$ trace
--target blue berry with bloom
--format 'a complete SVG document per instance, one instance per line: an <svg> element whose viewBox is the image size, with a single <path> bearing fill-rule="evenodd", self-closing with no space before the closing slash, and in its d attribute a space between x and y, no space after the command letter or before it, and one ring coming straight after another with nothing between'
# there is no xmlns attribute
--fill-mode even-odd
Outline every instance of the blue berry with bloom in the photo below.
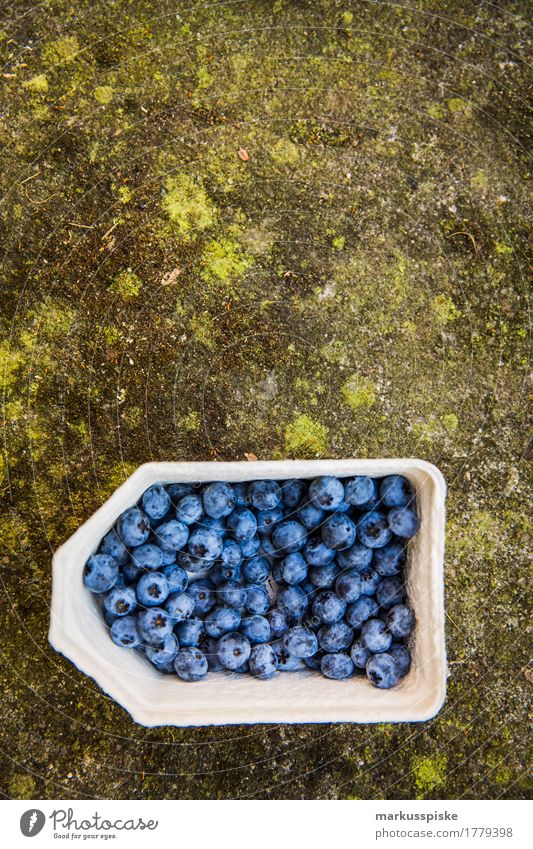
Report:
<svg viewBox="0 0 533 849"><path fill-rule="evenodd" d="M404 677L410 669L411 663L411 657L409 649L406 645L393 642L389 650L389 653L395 662L399 676Z"/></svg>
<svg viewBox="0 0 533 849"><path fill-rule="evenodd" d="M280 579L290 585L299 584L307 578L308 568L304 556L299 552L294 552L284 557L279 566Z"/></svg>
<svg viewBox="0 0 533 849"><path fill-rule="evenodd" d="M396 575L400 572L405 561L405 549L402 543L396 541L392 541L383 547L374 550L373 561L373 565L379 576L388 577Z"/></svg>
<svg viewBox="0 0 533 849"><path fill-rule="evenodd" d="M372 549L381 547L387 544L390 540L392 535L388 523L388 517L384 514L377 511L372 511L364 514L359 520L357 524L357 535L360 542L367 547Z"/></svg>
<svg viewBox="0 0 533 849"><path fill-rule="evenodd" d="M200 520L203 515L203 507L202 500L198 495L193 494L187 495L179 501L176 507L175 515L177 520L188 526Z"/></svg>
<svg viewBox="0 0 533 849"><path fill-rule="evenodd" d="M384 621L380 619L371 619L364 623L361 629L361 641L372 653L387 651L392 643L392 635Z"/></svg>
<svg viewBox="0 0 533 849"><path fill-rule="evenodd" d="M376 590L376 600L383 609L387 610L397 605L402 603L405 597L405 582L399 577L392 577L382 579Z"/></svg>
<svg viewBox="0 0 533 849"><path fill-rule="evenodd" d="M188 585L188 577L186 571L176 564L169 564L162 569L162 571L167 580L169 592L170 593L182 592L186 590Z"/></svg>
<svg viewBox="0 0 533 849"><path fill-rule="evenodd" d="M376 592L381 580L380 576L378 574L372 567L363 570L359 573L361 582L361 594L364 595L373 596Z"/></svg>
<svg viewBox="0 0 533 849"><path fill-rule="evenodd" d="M205 677L208 671L208 666L207 659L198 647L184 647L178 652L174 661L174 665L176 673L181 679L190 682L198 681Z"/></svg>
<svg viewBox="0 0 533 849"><path fill-rule="evenodd" d="M352 604L348 604L345 617L346 621L353 629L360 629L364 622L377 615L379 606L375 599L368 596L362 596Z"/></svg>
<svg viewBox="0 0 533 849"><path fill-rule="evenodd" d="M282 638L284 646L291 655L302 659L313 656L317 651L319 647L316 635L308 628L303 625L296 625L288 630Z"/></svg>
<svg viewBox="0 0 533 849"><path fill-rule="evenodd" d="M339 652L325 654L322 659L320 668L323 675L328 678L335 680L343 680L351 676L354 671L354 665L351 659L346 653Z"/></svg>
<svg viewBox="0 0 533 849"><path fill-rule="evenodd" d="M383 549L371 549L358 543L356 543L349 548L337 552L336 557L337 563L341 569L355 569L361 571L371 565L376 552Z"/></svg>
<svg viewBox="0 0 533 849"><path fill-rule="evenodd" d="M257 512L257 529L259 533L267 535L271 534L274 528L284 517L284 512L281 506L279 505L276 507Z"/></svg>
<svg viewBox="0 0 533 849"><path fill-rule="evenodd" d="M335 510L345 501L345 493L343 484L337 478L329 476L321 476L310 483L309 490L309 497L316 507L329 511Z"/></svg>
<svg viewBox="0 0 533 849"><path fill-rule="evenodd" d="M140 509L133 507L122 513L117 522L117 532L125 547L130 548L138 546L146 542L150 534L150 523L148 518Z"/></svg>
<svg viewBox="0 0 533 849"><path fill-rule="evenodd" d="M134 612L137 607L137 600L135 590L130 587L119 588L115 587L110 590L105 596L104 601L104 606L106 611L114 616L121 617L125 616Z"/></svg>
<svg viewBox="0 0 533 849"><path fill-rule="evenodd" d="M344 616L346 608L346 603L333 592L328 590L319 593L313 602L312 607L313 614L322 624L331 624L340 621Z"/></svg>
<svg viewBox="0 0 533 849"><path fill-rule="evenodd" d="M308 580L315 588L328 589L333 587L339 571L337 566L334 562L325 566L311 566L308 571Z"/></svg>
<svg viewBox="0 0 533 849"><path fill-rule="evenodd" d="M247 495L252 506L259 511L270 510L278 506L282 497L282 491L278 483L273 480L260 480L252 482L248 488Z"/></svg>
<svg viewBox="0 0 533 849"><path fill-rule="evenodd" d="M155 484L145 491L142 498L142 507L145 514L152 520L156 521L162 519L168 512L171 506L171 500L163 485L159 484Z"/></svg>
<svg viewBox="0 0 533 849"><path fill-rule="evenodd" d="M314 503L309 501L301 505L298 509L296 515L297 518L307 529L312 530L318 528L324 520L327 514L322 508L317 507Z"/></svg>
<svg viewBox="0 0 533 849"><path fill-rule="evenodd" d="M391 531L397 536L405 539L409 539L416 535L420 527L420 522L416 511L408 507L398 507L390 509L387 516L388 525Z"/></svg>
<svg viewBox="0 0 533 849"><path fill-rule="evenodd" d="M175 672L173 662L179 649L179 644L173 632L164 641L160 646L147 646L145 650L146 656L155 668L163 672Z"/></svg>
<svg viewBox="0 0 533 849"><path fill-rule="evenodd" d="M400 475L391 475L384 478L380 484L379 493L381 502L386 508L400 507L409 505L414 500L414 492L412 484L404 477Z"/></svg>
<svg viewBox="0 0 533 849"><path fill-rule="evenodd" d="M307 530L300 523L293 520L289 520L277 525L273 530L271 539L275 549L279 553L278 556L300 550L304 547L307 537Z"/></svg>
<svg viewBox="0 0 533 849"><path fill-rule="evenodd" d="M115 530L111 529L103 538L100 547L99 553L110 555L120 567L128 562L130 558L129 552L118 536Z"/></svg>
<svg viewBox="0 0 533 849"><path fill-rule="evenodd" d="M273 677L277 670L278 662L276 655L273 649L270 645L264 643L262 644L254 645L251 651L249 662L249 668L252 675L260 680L267 680Z"/></svg>
<svg viewBox="0 0 533 849"><path fill-rule="evenodd" d="M247 595L247 590L239 583L235 581L228 581L221 584L218 588L218 598L221 603L230 607L241 608L245 606Z"/></svg>
<svg viewBox="0 0 533 849"><path fill-rule="evenodd" d="M374 654L368 659L366 666L366 674L371 683L375 686L382 689L388 689L399 684L400 677L398 666L391 654L382 651L382 653Z"/></svg>
<svg viewBox="0 0 533 849"><path fill-rule="evenodd" d="M137 599L140 605L146 607L153 607L162 605L166 600L169 594L169 587L167 579L163 573L159 572L143 573L138 582L136 589Z"/></svg>
<svg viewBox="0 0 533 849"><path fill-rule="evenodd" d="M205 629L208 636L212 638L218 639L225 634L237 630L241 622L241 616L238 610L234 608L223 606L218 606L209 612L205 620Z"/></svg>
<svg viewBox="0 0 533 849"><path fill-rule="evenodd" d="M273 608L272 610L268 611L265 618L266 618L270 626L272 640L276 640L283 636L289 627L286 615L282 611L277 608Z"/></svg>
<svg viewBox="0 0 533 849"><path fill-rule="evenodd" d="M137 620L135 616L127 616L116 619L112 624L110 631L111 640L120 647L129 649L141 646L141 637L137 625Z"/></svg>
<svg viewBox="0 0 533 849"><path fill-rule="evenodd" d="M152 607L140 611L137 617L137 624L139 633L142 640L150 645L160 645L173 630L173 622L167 610L159 607Z"/></svg>
<svg viewBox="0 0 533 849"><path fill-rule="evenodd" d="M281 588L278 592L277 601L278 609L288 617L298 618L304 614L308 606L308 601L306 593L298 586L292 586L285 588Z"/></svg>
<svg viewBox="0 0 533 849"><path fill-rule="evenodd" d="M368 476L356 476L347 482L345 488L345 498L347 503L352 506L360 509L372 506L376 503L378 491L376 483L374 479Z"/></svg>
<svg viewBox="0 0 533 849"><path fill-rule="evenodd" d="M361 595L362 583L361 576L357 570L353 569L342 572L335 581L335 591L339 598L346 603L352 603L358 599Z"/></svg>
<svg viewBox="0 0 533 849"><path fill-rule="evenodd" d="M303 550L303 555L308 565L321 567L332 563L335 558L335 551L328 546L319 536L315 536L308 539Z"/></svg>
<svg viewBox="0 0 533 849"><path fill-rule="evenodd" d="M240 545L242 553L245 558L253 558L259 551L261 546L261 542L258 536L252 536L250 539L244 540L240 542Z"/></svg>
<svg viewBox="0 0 533 849"><path fill-rule="evenodd" d="M106 592L114 586L118 577L118 566L115 560L110 555L102 554L90 555L84 567L83 579L85 586L92 592L97 594Z"/></svg>
<svg viewBox="0 0 533 849"><path fill-rule="evenodd" d="M394 606L389 609L385 620L393 638L398 639L409 637L414 627L415 621L414 611L408 606L400 603Z"/></svg>
<svg viewBox="0 0 533 849"><path fill-rule="evenodd" d="M270 606L270 597L264 585L250 585L246 591L245 607L251 614L264 614Z"/></svg>
<svg viewBox="0 0 533 849"><path fill-rule="evenodd" d="M354 544L356 536L356 527L353 521L345 513L335 513L327 518L321 527L321 536L322 540L327 547L336 551L350 548Z"/></svg>
<svg viewBox="0 0 533 849"><path fill-rule="evenodd" d="M259 556L246 561L242 568L242 575L243 579L246 584L261 584L266 581L270 574L270 563L265 557Z"/></svg>
<svg viewBox="0 0 533 849"><path fill-rule="evenodd" d="M317 635L320 648L327 652L340 652L348 648L351 644L353 640L353 629L344 621L340 621L332 624L324 625L320 628Z"/></svg>
<svg viewBox="0 0 533 849"><path fill-rule="evenodd" d="M217 602L217 594L215 586L208 578L195 580L191 583L188 589L188 595L194 600L194 610L193 612L195 616L205 616L208 612L214 608Z"/></svg>
<svg viewBox="0 0 533 849"><path fill-rule="evenodd" d="M227 527L237 541L241 544L254 537L257 531L257 520L254 514L249 508L243 507L236 507L227 520Z"/></svg>
<svg viewBox="0 0 533 849"><path fill-rule="evenodd" d="M189 537L189 531L188 526L177 520L171 520L160 525L155 529L154 534L160 546L174 551L181 550L186 544Z"/></svg>
<svg viewBox="0 0 533 849"><path fill-rule="evenodd" d="M260 643L267 643L271 638L271 629L268 621L263 615L253 615L242 618L240 625L240 631L249 641L253 645Z"/></svg>
<svg viewBox="0 0 533 849"><path fill-rule="evenodd" d="M221 555L223 548L223 542L220 536L213 529L198 527L192 531L188 541L188 552L208 566L212 562Z"/></svg>
<svg viewBox="0 0 533 849"><path fill-rule="evenodd" d="M152 543L145 543L132 550L131 557L131 562L137 567L143 570L157 571L162 566L164 557L162 549L158 546Z"/></svg>
<svg viewBox="0 0 533 849"><path fill-rule="evenodd" d="M236 496L234 491L230 484L223 482L215 482L206 487L202 494L203 506L206 514L213 518L220 518L228 516L234 508L236 500Z"/></svg>
<svg viewBox="0 0 533 849"><path fill-rule="evenodd" d="M289 480L281 481L282 495L282 501L285 506L291 509L296 508L305 495L307 489L305 481L298 479L293 479Z"/></svg>
<svg viewBox="0 0 533 849"><path fill-rule="evenodd" d="M217 652L219 660L224 668L235 671L249 660L251 652L251 645L248 639L243 635L236 632L232 632L221 637L218 643Z"/></svg>
<svg viewBox="0 0 533 849"><path fill-rule="evenodd" d="M175 628L175 632L181 647L197 646L205 630L205 626L203 620L193 617L185 621L177 624Z"/></svg>
<svg viewBox="0 0 533 849"><path fill-rule="evenodd" d="M178 622L184 621L192 616L195 605L195 600L188 594L184 592L172 594L168 597L165 603L165 609L168 615L174 624Z"/></svg>
<svg viewBox="0 0 533 849"><path fill-rule="evenodd" d="M363 643L361 639L356 639L353 643L350 650L350 656L355 667L359 669L365 669L367 661L372 653L367 646Z"/></svg>

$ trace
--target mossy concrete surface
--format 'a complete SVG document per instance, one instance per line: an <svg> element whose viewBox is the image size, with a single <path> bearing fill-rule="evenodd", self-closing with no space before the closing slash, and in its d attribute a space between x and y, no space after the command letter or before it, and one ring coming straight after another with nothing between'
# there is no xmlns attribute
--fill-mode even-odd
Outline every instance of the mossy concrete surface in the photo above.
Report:
<svg viewBox="0 0 533 849"><path fill-rule="evenodd" d="M526 713L532 677L527 668L527 523L526 406L528 395L527 230L530 129L527 112L528 4L445 0L436 4L319 0L194 3L142 0L17 2L3 4L0 136L3 430L1 539L1 701L2 793L13 797L216 798L486 798L526 796ZM446 575L449 694L440 716L422 725L235 727L144 730L47 644L52 553L137 466L148 459L242 459L246 457L420 456L439 465L449 482Z"/></svg>

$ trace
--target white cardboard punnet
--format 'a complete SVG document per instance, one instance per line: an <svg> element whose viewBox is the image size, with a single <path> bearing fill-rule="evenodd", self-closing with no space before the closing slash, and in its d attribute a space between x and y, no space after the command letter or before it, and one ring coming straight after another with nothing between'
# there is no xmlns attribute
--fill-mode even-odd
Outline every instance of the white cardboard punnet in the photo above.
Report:
<svg viewBox="0 0 533 849"><path fill-rule="evenodd" d="M166 725L191 726L245 723L381 722L424 721L435 715L444 703L447 671L444 632L443 569L446 486L442 474L435 466L418 459L347 459L343 460L228 462L151 462L140 466L55 554L53 560L53 584L49 638L51 645L97 682L101 688L128 711L136 722L147 726ZM94 596L83 586L82 575L86 560L122 512L137 501L146 488L157 482L196 481L313 478L323 474L345 477L364 474L377 477L396 473L405 475L415 485L422 528L409 545L407 569L408 595L418 620L412 644L413 663L410 672L396 688L380 691L362 676L336 682L310 671L280 673L268 681L260 681L248 675L212 672L201 682L187 683L156 671L137 653L113 645Z"/></svg>

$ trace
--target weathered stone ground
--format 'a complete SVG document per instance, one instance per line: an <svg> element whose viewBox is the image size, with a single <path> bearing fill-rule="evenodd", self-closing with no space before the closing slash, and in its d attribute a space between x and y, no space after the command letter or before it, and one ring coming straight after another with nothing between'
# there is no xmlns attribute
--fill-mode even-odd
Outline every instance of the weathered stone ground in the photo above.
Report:
<svg viewBox="0 0 533 849"><path fill-rule="evenodd" d="M205 3L77 0L6 2L2 27L1 226L3 421L4 425L1 682L2 793L11 797L284 798L513 798L526 796L526 716L531 673L526 671L527 511L526 421L528 345L526 232L528 225L528 8L525 2L375 2L292 0ZM449 483L446 573L449 695L441 715L422 725L236 727L144 730L47 644L51 554L138 464L149 459L243 459L246 452L267 457L418 456L439 464Z"/></svg>

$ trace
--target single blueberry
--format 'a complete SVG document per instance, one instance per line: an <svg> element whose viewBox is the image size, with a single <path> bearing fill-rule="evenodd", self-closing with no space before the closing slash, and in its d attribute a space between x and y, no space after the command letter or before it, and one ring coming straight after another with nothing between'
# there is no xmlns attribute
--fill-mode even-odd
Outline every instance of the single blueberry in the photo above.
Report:
<svg viewBox="0 0 533 849"><path fill-rule="evenodd" d="M176 656L174 663L176 674L183 680L189 682L194 682L202 679L207 674L208 668L207 657L196 647L187 647L180 650Z"/></svg>
<svg viewBox="0 0 533 849"><path fill-rule="evenodd" d="M238 583L234 581L228 581L221 584L218 588L218 597L220 602L230 607L239 608L244 607L246 600L247 590Z"/></svg>
<svg viewBox="0 0 533 849"><path fill-rule="evenodd" d="M335 591L342 600L347 603L352 603L358 599L361 594L362 582L359 572L355 569L350 569L341 573L337 578L335 584Z"/></svg>
<svg viewBox="0 0 533 849"><path fill-rule="evenodd" d="M206 567L213 561L221 555L223 548L223 541L217 533L213 530L200 527L193 530L188 541L188 552L200 560L204 561Z"/></svg>
<svg viewBox="0 0 533 849"><path fill-rule="evenodd" d="M347 648L351 645L353 638L353 630L346 622L342 621L331 624L323 625L318 632L318 641L321 649L327 652L339 652Z"/></svg>
<svg viewBox="0 0 533 849"><path fill-rule="evenodd" d="M241 620L240 613L235 608L222 606L217 606L208 614L205 620L205 630L209 637L218 639L227 633L234 631L239 627Z"/></svg>
<svg viewBox="0 0 533 849"><path fill-rule="evenodd" d="M218 562L210 574L213 581L216 585L229 581L235 581L239 582L241 579L241 567L233 565L225 565L221 562Z"/></svg>
<svg viewBox="0 0 533 849"><path fill-rule="evenodd" d="M261 535L260 553L262 556L266 556L272 558L276 558L279 556L279 552L273 543L270 536Z"/></svg>
<svg viewBox="0 0 533 849"><path fill-rule="evenodd" d="M402 538L408 539L416 535L420 527L420 521L416 512L412 509L408 507L398 507L390 509L387 515L388 526L393 533Z"/></svg>
<svg viewBox="0 0 533 849"><path fill-rule="evenodd" d="M160 484L155 484L145 491L142 497L142 506L144 513L148 516L150 520L159 520L163 518L169 510L171 506L171 500L165 488Z"/></svg>
<svg viewBox="0 0 533 849"><path fill-rule="evenodd" d="M405 547L399 542L392 541L382 548L374 549L373 565L378 574L384 577L392 576L399 573L405 560Z"/></svg>
<svg viewBox="0 0 533 849"><path fill-rule="evenodd" d="M277 600L278 609L287 616L298 618L304 614L308 605L308 600L304 591L298 586L291 586L286 588L282 588L278 591Z"/></svg>
<svg viewBox="0 0 533 849"><path fill-rule="evenodd" d="M363 595L370 596L375 594L381 579L377 572L372 568L368 568L359 572L361 583L361 594Z"/></svg>
<svg viewBox="0 0 533 849"><path fill-rule="evenodd" d="M377 615L379 607L375 599L368 596L361 596L358 600L347 606L345 618L347 623L354 629L358 629L369 619Z"/></svg>
<svg viewBox="0 0 533 849"><path fill-rule="evenodd" d="M404 581L399 577L390 577L382 579L376 590L376 597L377 601L382 608L387 610L403 602L406 594L405 585Z"/></svg>
<svg viewBox="0 0 533 849"><path fill-rule="evenodd" d="M235 507L236 497L235 493L231 485L227 483L218 481L207 486L202 495L203 505L204 509L208 516L215 518L220 518L228 516Z"/></svg>
<svg viewBox="0 0 533 849"><path fill-rule="evenodd" d="M295 509L305 495L307 488L306 483L300 479L290 479L281 482L282 494L282 501L284 505L291 509Z"/></svg>
<svg viewBox="0 0 533 849"><path fill-rule="evenodd" d="M329 590L319 592L313 602L312 609L313 614L322 624L331 624L339 621L343 618L346 608L346 603L333 592Z"/></svg>
<svg viewBox="0 0 533 849"><path fill-rule="evenodd" d="M130 560L129 562L122 567L122 573L127 583L131 584L136 583L145 570Z"/></svg>
<svg viewBox="0 0 533 849"><path fill-rule="evenodd" d="M203 514L203 510L202 499L197 495L187 495L179 501L176 507L175 514L177 520L188 526L200 520Z"/></svg>
<svg viewBox="0 0 533 849"><path fill-rule="evenodd" d="M107 612L119 617L125 616L134 612L137 606L137 601L135 591L132 587L120 588L115 587L108 592L104 598L104 605Z"/></svg>
<svg viewBox="0 0 533 849"><path fill-rule="evenodd" d="M413 610L405 604L398 604L389 609L385 620L391 633L394 638L399 639L408 637L414 628L415 618Z"/></svg>
<svg viewBox="0 0 533 849"><path fill-rule="evenodd" d="M102 593L106 592L114 586L118 577L118 566L114 558L106 554L96 554L90 556L86 563L84 568L83 579L85 585L92 593Z"/></svg>
<svg viewBox="0 0 533 849"><path fill-rule="evenodd" d="M159 546L151 543L146 543L139 546L132 551L131 559L135 566L143 570L158 570L161 566L163 562L163 552Z"/></svg>
<svg viewBox="0 0 533 849"><path fill-rule="evenodd" d="M400 677L397 665L393 657L389 653L383 652L382 653L374 654L368 659L366 666L366 674L371 683L378 688L388 689L398 684Z"/></svg>
<svg viewBox="0 0 533 849"><path fill-rule="evenodd" d="M387 523L387 518L384 514L377 511L372 511L362 515L357 524L357 535L360 542L367 547L372 549L381 547L387 544L391 538L391 532Z"/></svg>
<svg viewBox="0 0 533 849"><path fill-rule="evenodd" d="M380 499L383 505L388 508L407 506L414 500L414 492L412 484L404 477L400 475L391 475L384 478L381 482L379 490Z"/></svg>
<svg viewBox="0 0 533 849"><path fill-rule="evenodd" d="M253 512L249 509L245 507L236 507L227 519L227 528L239 543L245 542L255 536L257 529L257 521Z"/></svg>
<svg viewBox="0 0 533 849"><path fill-rule="evenodd" d="M203 516L198 524L200 527L214 531L219 537L224 537L227 531L226 521L225 518L215 518L208 516Z"/></svg>
<svg viewBox="0 0 533 849"><path fill-rule="evenodd" d="M317 637L310 629L303 625L296 625L288 630L282 638L284 646L291 655L302 659L313 655L317 652L319 647Z"/></svg>
<svg viewBox="0 0 533 849"><path fill-rule="evenodd" d="M247 494L250 502L255 509L259 511L269 510L277 507L281 500L282 494L281 488L277 482L273 480L260 480L252 482L249 486Z"/></svg>
<svg viewBox="0 0 533 849"><path fill-rule="evenodd" d="M119 566L123 566L129 561L130 557L129 553L113 528L103 538L100 547L100 553L112 556Z"/></svg>
<svg viewBox="0 0 533 849"><path fill-rule="evenodd" d="M273 677L278 668L278 661L275 653L272 647L267 644L258 644L252 648L249 661L249 668L252 675L260 680L267 680Z"/></svg>
<svg viewBox="0 0 533 849"><path fill-rule="evenodd" d="M324 520L327 514L322 508L316 507L313 502L308 502L301 505L298 509L296 514L298 519L307 529L311 530L319 527Z"/></svg>
<svg viewBox="0 0 533 849"><path fill-rule="evenodd" d="M182 551L178 551L176 554L176 559L179 566L187 572L194 574L204 571L211 566L212 561L206 561L205 559L197 557L188 552Z"/></svg>
<svg viewBox="0 0 533 849"><path fill-rule="evenodd" d="M138 581L136 589L137 599L140 605L147 607L153 607L162 605L166 600L169 594L169 587L167 579L163 573L159 572L144 573Z"/></svg>
<svg viewBox="0 0 533 849"><path fill-rule="evenodd" d="M281 580L290 585L299 584L307 578L308 567L303 555L299 552L293 552L285 557L280 564L280 574Z"/></svg>
<svg viewBox="0 0 533 849"><path fill-rule="evenodd" d="M411 657L409 648L405 645L392 642L389 653L395 662L399 676L404 677L410 669L411 663Z"/></svg>
<svg viewBox="0 0 533 849"><path fill-rule="evenodd" d="M347 502L354 507L361 508L374 505L377 499L378 488L375 480L367 476L358 476L349 480L345 485L345 497Z"/></svg>
<svg viewBox="0 0 533 849"><path fill-rule="evenodd" d="M323 543L330 549L339 550L348 549L354 544L356 536L356 527L353 521L344 513L337 512L326 519L321 528L321 535Z"/></svg>
<svg viewBox="0 0 533 849"><path fill-rule="evenodd" d="M176 560L177 552L173 549L167 548L163 546L158 546L161 551L161 566L165 566L175 564ZM157 542L157 538L154 534L150 540L150 544Z"/></svg>
<svg viewBox="0 0 533 849"><path fill-rule="evenodd" d="M372 563L375 552L379 549L373 550L357 543L349 548L338 552L336 558L338 565L343 569L355 569L360 571L366 568Z"/></svg>
<svg viewBox="0 0 533 849"><path fill-rule="evenodd" d="M384 621L380 619L370 619L363 624L361 630L361 642L373 653L388 651L392 641L392 636Z"/></svg>
<svg viewBox="0 0 533 849"><path fill-rule="evenodd" d="M227 567L239 567L243 560L243 556L241 546L236 541L229 539L225 539L223 543L223 549L220 556L221 562Z"/></svg>
<svg viewBox="0 0 533 849"><path fill-rule="evenodd" d="M179 645L175 635L171 633L160 646L147 646L145 652L148 659L157 670L167 672L174 671L173 662L179 649Z"/></svg>
<svg viewBox="0 0 533 849"><path fill-rule="evenodd" d="M240 625L240 631L249 641L253 645L268 642L271 638L271 629L268 621L263 615L254 615L242 618Z"/></svg>
<svg viewBox="0 0 533 849"><path fill-rule="evenodd" d="M280 610L275 608L266 613L266 618L270 626L271 634L272 639L276 640L283 636L283 634L287 631L289 626L285 614Z"/></svg>
<svg viewBox="0 0 533 849"><path fill-rule="evenodd" d="M198 617L205 616L208 612L214 608L217 602L217 595L215 585L207 578L194 581L189 585L188 593L194 601L194 609L193 614Z"/></svg>
<svg viewBox="0 0 533 849"><path fill-rule="evenodd" d="M207 660L209 671L217 672L223 670L223 668L219 661L217 652L218 640L210 637L204 633L201 638L198 648L202 651Z"/></svg>
<svg viewBox="0 0 533 849"><path fill-rule="evenodd" d="M335 680L342 680L351 676L354 671L354 665L350 657L346 654L338 652L325 654L322 659L320 668L323 675L328 678Z"/></svg>
<svg viewBox="0 0 533 849"><path fill-rule="evenodd" d="M166 486L166 490L173 506L175 507L182 498L194 492L194 488L192 484L186 483L174 483Z"/></svg>
<svg viewBox="0 0 533 849"><path fill-rule="evenodd" d="M278 671L283 672L288 672L304 670L306 668L303 660L292 655L288 651L281 640L271 644L278 662Z"/></svg>
<svg viewBox="0 0 533 849"><path fill-rule="evenodd" d="M203 620L196 618L191 618L176 625L175 632L178 638L180 646L184 647L197 646L205 629Z"/></svg>
<svg viewBox="0 0 533 849"><path fill-rule="evenodd" d="M276 507L257 512L257 529L259 533L267 535L271 534L275 526L283 519L284 515L282 508L278 505Z"/></svg>
<svg viewBox="0 0 533 849"><path fill-rule="evenodd" d="M283 522L275 527L272 534L272 541L275 548L280 554L288 554L300 550L304 547L307 536L307 530L298 522L291 520Z"/></svg>
<svg viewBox="0 0 533 849"><path fill-rule="evenodd" d="M134 507L122 513L117 522L117 532L122 542L128 548L135 547L140 545L147 541L150 533L150 525L148 517L138 508Z"/></svg>
<svg viewBox="0 0 533 849"><path fill-rule="evenodd" d="M264 614L270 606L270 597L264 585L252 585L247 588L246 593L245 607L251 614Z"/></svg>
<svg viewBox="0 0 533 849"><path fill-rule="evenodd" d="M322 476L312 481L309 487L309 497L316 507L326 510L332 511L339 507L345 499L345 493L343 484L337 478L329 476Z"/></svg>
<svg viewBox="0 0 533 849"><path fill-rule="evenodd" d="M235 496L235 506L246 506L248 502L247 503L247 498L248 482L237 482L232 484L233 489Z"/></svg>
<svg viewBox="0 0 533 849"><path fill-rule="evenodd" d="M185 545L189 537L189 530L187 526L176 520L171 520L155 528L154 535L158 542L162 547L176 551L181 550Z"/></svg>
<svg viewBox="0 0 533 849"><path fill-rule="evenodd" d="M242 570L242 575L243 579L246 584L260 584L265 582L268 578L270 574L270 565L268 560L265 557L260 556L254 557L244 563Z"/></svg>
<svg viewBox="0 0 533 849"><path fill-rule="evenodd" d="M159 607L152 607L140 611L137 617L137 624L139 633L143 641L151 645L158 645L164 642L165 638L173 631L173 622L167 610Z"/></svg>
<svg viewBox="0 0 533 849"><path fill-rule="evenodd" d="M308 571L308 578L310 583L316 588L325 589L329 589L333 587L338 573L338 566L334 563L324 566L311 566Z"/></svg>
<svg viewBox="0 0 533 849"><path fill-rule="evenodd" d="M141 645L141 638L138 630L136 616L125 616L117 619L112 623L110 631L111 640L118 646L126 648L135 648Z"/></svg>
<svg viewBox="0 0 533 849"><path fill-rule="evenodd" d="M195 605L194 599L187 593L182 592L180 593L174 593L167 598L165 605L165 611L174 624L185 620L192 616Z"/></svg>
<svg viewBox="0 0 533 849"><path fill-rule="evenodd" d="M188 583L188 577L185 570L175 564L170 564L161 569L166 578L168 583L169 593L183 592L187 589Z"/></svg>
<svg viewBox="0 0 533 849"><path fill-rule="evenodd" d="M335 558L335 551L325 544L320 537L316 536L308 539L303 550L303 555L309 566L325 566L331 564Z"/></svg>
<svg viewBox="0 0 533 849"><path fill-rule="evenodd" d="M217 652L219 660L223 667L230 670L235 670L247 662L251 653L251 646L249 640L244 636L236 632L231 632L221 637L218 643Z"/></svg>
<svg viewBox="0 0 533 849"><path fill-rule="evenodd" d="M258 536L254 536L249 539L241 542L240 545L243 556L247 558L251 558L255 556L258 552L261 546L261 542Z"/></svg>
<svg viewBox="0 0 533 849"><path fill-rule="evenodd" d="M361 639L356 639L352 645L350 651L350 655L355 667L359 669L365 669L368 660L372 652L364 644Z"/></svg>

